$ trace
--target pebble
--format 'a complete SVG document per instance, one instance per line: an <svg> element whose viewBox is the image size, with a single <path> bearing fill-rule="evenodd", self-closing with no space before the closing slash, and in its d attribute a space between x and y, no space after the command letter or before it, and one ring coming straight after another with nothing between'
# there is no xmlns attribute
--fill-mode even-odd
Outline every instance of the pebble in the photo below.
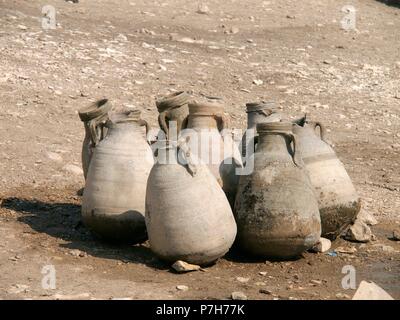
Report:
<svg viewBox="0 0 400 320"><path fill-rule="evenodd" d="M263 83L263 81L258 79L254 79L256 80L253 80L253 84L254 84L258 86L262 85Z"/></svg>
<svg viewBox="0 0 400 320"><path fill-rule="evenodd" d="M182 291L188 291L189 289L189 287L185 285L177 285L176 288L177 290Z"/></svg>
<svg viewBox="0 0 400 320"><path fill-rule="evenodd" d="M267 272L259 272L259 275L264 276L268 275L267 274Z"/></svg>
<svg viewBox="0 0 400 320"><path fill-rule="evenodd" d="M59 162L62 162L63 160L62 156L57 153L51 152L47 152L47 157L51 160Z"/></svg>
<svg viewBox="0 0 400 320"><path fill-rule="evenodd" d="M263 294L271 295L272 293L270 290L266 289L260 289L259 292Z"/></svg>
<svg viewBox="0 0 400 320"><path fill-rule="evenodd" d="M357 250L354 246L345 246L347 247L340 246L335 249L335 252L341 253L352 254L358 251Z"/></svg>
<svg viewBox="0 0 400 320"><path fill-rule="evenodd" d="M201 14L208 14L210 13L210 9L209 8L206 4L202 3L201 2L198 6L198 8L196 12L196 13Z"/></svg>
<svg viewBox="0 0 400 320"><path fill-rule="evenodd" d="M178 260L172 266L172 268L176 271L180 273L188 272L200 270L201 267L198 265L190 264L184 261Z"/></svg>
<svg viewBox="0 0 400 320"><path fill-rule="evenodd" d="M390 239L394 241L400 241L400 231L398 230L394 230L392 233L392 235Z"/></svg>
<svg viewBox="0 0 400 320"><path fill-rule="evenodd" d="M63 170L71 173L77 175L83 175L83 171L82 168L79 167L75 165L70 164L63 166Z"/></svg>
<svg viewBox="0 0 400 320"><path fill-rule="evenodd" d="M231 299L234 300L246 300L248 299L246 295L242 292L232 292L231 295Z"/></svg>
<svg viewBox="0 0 400 320"><path fill-rule="evenodd" d="M250 279L250 278L241 277L237 277L236 280L242 283L248 282Z"/></svg>

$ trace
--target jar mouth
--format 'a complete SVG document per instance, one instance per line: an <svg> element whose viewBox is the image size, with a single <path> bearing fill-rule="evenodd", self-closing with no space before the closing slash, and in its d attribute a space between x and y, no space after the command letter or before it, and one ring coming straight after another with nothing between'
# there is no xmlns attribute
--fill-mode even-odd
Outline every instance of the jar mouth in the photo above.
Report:
<svg viewBox="0 0 400 320"><path fill-rule="evenodd" d="M277 109L274 102L266 102L263 101L259 102L254 102L246 103L246 113L261 111L265 110L267 109L271 111L271 114L276 112L277 110Z"/></svg>
<svg viewBox="0 0 400 320"><path fill-rule="evenodd" d="M204 116L220 115L224 113L224 106L222 103L222 98L217 98L207 97L200 100L196 100L189 103L189 115L206 115Z"/></svg>
<svg viewBox="0 0 400 320"><path fill-rule="evenodd" d="M112 106L108 99L102 99L93 103L78 110L79 118L80 116L81 121L86 122L105 115L106 114L112 109Z"/></svg>
<svg viewBox="0 0 400 320"><path fill-rule="evenodd" d="M141 120L141 111L139 110L130 110L123 112L115 113L111 115L109 121L107 122L107 126L110 127L114 125L116 125L126 123L136 122L140 120Z"/></svg>
<svg viewBox="0 0 400 320"><path fill-rule="evenodd" d="M256 126L257 131L260 135L262 133L277 132L292 132L292 128L293 124L289 122L273 122L271 123L258 123Z"/></svg>
<svg viewBox="0 0 400 320"><path fill-rule="evenodd" d="M156 105L159 113L163 112L170 109L180 107L186 104L188 104L191 97L186 91L179 91L166 96L156 102Z"/></svg>

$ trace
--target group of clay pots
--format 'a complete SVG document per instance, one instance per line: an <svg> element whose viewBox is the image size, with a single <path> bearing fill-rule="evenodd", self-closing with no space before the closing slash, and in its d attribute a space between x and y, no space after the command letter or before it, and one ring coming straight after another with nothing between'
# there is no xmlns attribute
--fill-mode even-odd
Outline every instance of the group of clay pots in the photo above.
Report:
<svg viewBox="0 0 400 320"><path fill-rule="evenodd" d="M82 203L82 215L85 225L103 239L134 244L149 240L151 250L162 259L172 262L179 260L201 265L209 264L226 254L233 244L249 255L275 259L286 259L298 256L315 245L322 236L334 239L354 220L360 208L360 200L344 167L329 144L324 141L325 128L320 123L310 121L305 117L295 121L282 121L282 115L271 103L247 103L248 129L238 144L233 133L221 99L210 97L195 97L185 92L178 92L156 102L160 129L157 141L149 141L147 133L150 129L146 121L142 120L138 110L112 114L109 100L101 100L79 111L79 115L85 126L86 133L82 151L82 162L86 180ZM217 153L217 161L207 161ZM240 170L247 167L253 170Z"/></svg>

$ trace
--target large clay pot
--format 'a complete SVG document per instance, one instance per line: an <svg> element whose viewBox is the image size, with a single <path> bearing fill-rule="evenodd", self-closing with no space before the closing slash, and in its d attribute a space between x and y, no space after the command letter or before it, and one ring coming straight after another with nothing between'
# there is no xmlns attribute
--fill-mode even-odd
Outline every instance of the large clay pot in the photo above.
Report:
<svg viewBox="0 0 400 320"><path fill-rule="evenodd" d="M106 131L104 125L109 118L108 114L112 107L111 103L107 99L103 99L89 105L79 110L78 113L81 120L84 124L85 131L85 135L82 146L82 150L81 154L84 177L86 179L89 166L93 151L96 145L105 137Z"/></svg>
<svg viewBox="0 0 400 320"><path fill-rule="evenodd" d="M181 137L189 136L191 138L189 142L191 151L197 159L206 164L221 186L232 206L234 202L238 183L239 177L236 173L236 169L242 166L241 156L238 147L234 141L233 136L233 132L229 128L229 120L224 114L224 107L220 98L203 98L189 103L189 115L186 122L183 127L185 129L190 129L181 131Z"/></svg>
<svg viewBox="0 0 400 320"><path fill-rule="evenodd" d="M167 96L156 102L156 104L159 114L158 120L160 127L165 133L167 138L173 140L177 140L178 137L184 123L188 115L188 104L191 98L191 97L187 92L181 91ZM174 132L170 133L170 129L172 132L172 122L176 122L173 124L176 126Z"/></svg>
<svg viewBox="0 0 400 320"><path fill-rule="evenodd" d="M324 136L325 132L324 127L321 123L309 121L304 117L296 122L293 126L293 131L299 138L299 143L303 160L318 200L322 227L322 235L327 238L334 239L349 225L354 221L360 209L360 199L343 164L337 157L334 151L329 144L324 141ZM319 126L321 136L317 136L316 129Z"/></svg>
<svg viewBox="0 0 400 320"><path fill-rule="evenodd" d="M263 102L265 101L260 102L246 103L247 123L247 129L254 130L253 135L249 135L247 143L246 142L246 132L243 136L242 141L242 154L244 158L248 149L250 152L249 156L254 152L256 143L255 142L257 136L256 129L256 125L259 123L277 122L281 121L282 117L275 106L275 104L271 102ZM254 146L249 149L248 146Z"/></svg>
<svg viewBox="0 0 400 320"><path fill-rule="evenodd" d="M238 227L237 243L246 253L266 258L283 259L295 257L313 246L320 239L321 229L317 200L308 177L301 165L301 160L296 150L296 139L291 130L292 123L278 122L274 123L261 123L256 126L259 137L258 146L254 154L254 170L252 174L241 176L235 204L235 216Z"/></svg>
<svg viewBox="0 0 400 320"><path fill-rule="evenodd" d="M172 262L180 260L200 265L207 265L222 257L229 249L233 243L236 235L236 226L230 206L222 190L206 165L192 161L188 151L185 151L189 164L184 164L176 160L176 149L169 146L158 150L158 162L153 166L148 181L146 197L146 223L151 250L164 260ZM166 157L171 151L173 156Z"/></svg>
<svg viewBox="0 0 400 320"><path fill-rule="evenodd" d="M107 135L95 148L89 169L83 196L82 207L82 215L84 224L100 237L107 240L131 243L139 243L147 239L144 216L145 210L145 198L147 179L154 162L152 151L146 141L142 126L146 126L148 132L147 122L140 119L140 111L115 115L113 121L109 120L106 125L108 129Z"/></svg>

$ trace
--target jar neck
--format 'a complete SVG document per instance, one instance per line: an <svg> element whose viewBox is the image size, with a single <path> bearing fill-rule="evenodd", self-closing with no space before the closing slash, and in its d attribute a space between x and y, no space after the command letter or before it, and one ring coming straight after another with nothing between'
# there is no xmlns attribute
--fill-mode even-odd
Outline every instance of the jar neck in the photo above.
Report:
<svg viewBox="0 0 400 320"><path fill-rule="evenodd" d="M194 129L198 128L205 129L218 129L218 125L217 121L213 115L208 116L202 115L189 115L188 122L188 128L192 128Z"/></svg>
<svg viewBox="0 0 400 320"><path fill-rule="evenodd" d="M261 133L259 136L259 143L257 149L262 148L266 150L273 150L277 151L288 152L288 146L290 145L291 139L288 135L281 133L275 133L271 134L267 133Z"/></svg>

